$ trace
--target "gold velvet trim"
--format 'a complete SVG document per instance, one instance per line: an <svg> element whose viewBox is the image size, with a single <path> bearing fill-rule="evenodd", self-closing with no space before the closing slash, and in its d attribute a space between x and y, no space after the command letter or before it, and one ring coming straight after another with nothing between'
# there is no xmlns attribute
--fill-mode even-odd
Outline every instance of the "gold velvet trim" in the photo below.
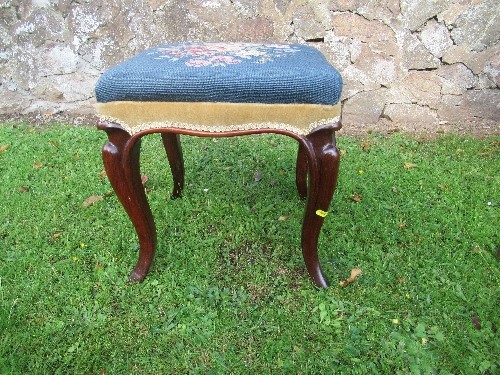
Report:
<svg viewBox="0 0 500 375"><path fill-rule="evenodd" d="M173 127L199 131L222 132L239 130L272 129L287 130L300 135L306 135L319 126L340 121L340 103L333 105L301 104L271 104L249 103L197 102L151 102L129 101L116 101L105 103L97 103L96 108L97 113L102 120L116 122L132 135L140 131L157 128Z"/></svg>

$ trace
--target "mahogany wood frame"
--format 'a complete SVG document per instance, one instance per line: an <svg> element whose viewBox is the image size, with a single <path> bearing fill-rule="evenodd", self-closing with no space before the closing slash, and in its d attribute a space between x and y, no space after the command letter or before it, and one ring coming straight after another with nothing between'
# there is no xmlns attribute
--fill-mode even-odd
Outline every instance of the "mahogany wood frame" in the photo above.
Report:
<svg viewBox="0 0 500 375"><path fill-rule="evenodd" d="M151 133L161 133L173 177L174 185L172 197L180 197L184 184L184 165L179 135L188 135L206 137L227 137L263 133L273 133L287 135L297 140L299 144L296 167L296 185L300 196L307 199L305 214L302 226L301 247L307 270L316 285L325 288L329 286L329 281L322 271L317 252L318 238L336 186L339 167L339 153L336 146L335 132L341 128L340 122L319 127L306 136L301 136L289 131L273 129L242 130L223 132L211 132L172 128L150 129L131 135L117 123L109 122L100 122L97 127L107 133L108 141L103 148L102 153L105 170L113 188L126 211L137 233L140 245L138 261L129 278L130 280L141 281L146 277L154 257L156 245L156 227L141 179L139 160L141 137Z"/></svg>

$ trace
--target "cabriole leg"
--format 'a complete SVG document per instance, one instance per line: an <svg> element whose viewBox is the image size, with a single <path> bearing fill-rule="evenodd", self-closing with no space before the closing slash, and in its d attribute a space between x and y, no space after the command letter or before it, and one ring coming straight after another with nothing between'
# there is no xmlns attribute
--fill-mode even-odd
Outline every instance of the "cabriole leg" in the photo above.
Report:
<svg viewBox="0 0 500 375"><path fill-rule="evenodd" d="M161 135L169 163L173 178L174 185L172 194L171 196L173 199L181 196L184 185L184 165L182 149L179 134L169 133L162 133Z"/></svg>
<svg viewBox="0 0 500 375"><path fill-rule="evenodd" d="M334 191L336 186L339 166L339 154L335 142L334 129L326 127L309 134L305 139L304 148L308 158L309 187L302 233L302 249L305 263L308 271L317 286L325 288L329 286L329 281L323 273L319 262L317 250L319 234L333 196Z"/></svg>
<svg viewBox="0 0 500 375"><path fill-rule="evenodd" d="M155 225L142 183L139 164L140 150L140 139L136 141L120 126L114 123L102 123L97 127L108 134L108 142L104 145L102 153L105 170L112 186L132 222L138 236L140 246L138 262L129 277L130 280L143 281L151 265L154 255L156 244L156 230Z"/></svg>

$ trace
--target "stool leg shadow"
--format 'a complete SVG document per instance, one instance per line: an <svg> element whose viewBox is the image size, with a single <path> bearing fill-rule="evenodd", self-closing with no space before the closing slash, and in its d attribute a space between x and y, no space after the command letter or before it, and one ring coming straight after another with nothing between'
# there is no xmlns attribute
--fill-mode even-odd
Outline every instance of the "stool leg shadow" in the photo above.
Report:
<svg viewBox="0 0 500 375"><path fill-rule="evenodd" d="M174 185L173 190L171 197L173 199L181 197L184 186L184 176L185 172L184 167L184 163L182 149L180 141L180 135L172 133L161 133L163 143L167 156L172 174L173 178Z"/></svg>
<svg viewBox="0 0 500 375"><path fill-rule="evenodd" d="M308 159L307 153L305 147L299 143L297 158L296 167L296 184L299 196L303 199L307 198L307 181L308 167L308 163L307 159Z"/></svg>
<svg viewBox="0 0 500 375"><path fill-rule="evenodd" d="M98 128L105 131L108 136L108 142L104 145L102 153L105 170L112 186L132 222L138 236L140 246L138 263L128 278L134 281L143 281L151 265L154 256L156 244L156 229L154 221L141 179L139 163L140 153L140 139L133 138L117 123L99 123Z"/></svg>
<svg viewBox="0 0 500 375"><path fill-rule="evenodd" d="M307 194L307 202L302 231L302 251L307 270L317 286L324 288L329 287L329 281L323 273L319 261L317 251L319 234L334 193L337 181L339 166L339 155L335 141L335 133L333 128L325 127L314 132L303 138L302 149L299 148L298 162L302 164L296 169L303 173L304 169L304 157L301 153L307 155L307 169L309 173L309 188ZM300 177L299 195L303 190L306 180L305 173Z"/></svg>

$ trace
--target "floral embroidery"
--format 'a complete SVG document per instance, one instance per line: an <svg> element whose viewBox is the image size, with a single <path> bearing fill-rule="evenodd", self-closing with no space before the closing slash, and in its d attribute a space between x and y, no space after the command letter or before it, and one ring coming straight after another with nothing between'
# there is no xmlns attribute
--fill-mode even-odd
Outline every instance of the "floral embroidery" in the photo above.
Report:
<svg viewBox="0 0 500 375"><path fill-rule="evenodd" d="M158 47L154 53L156 55L155 59L166 59L173 62L182 60L186 66L193 67L204 67L225 66L239 64L245 61L254 64L262 64L273 61L276 59L288 56L299 51L297 47L285 44L262 44L240 43L204 43L202 44L181 44Z"/></svg>

